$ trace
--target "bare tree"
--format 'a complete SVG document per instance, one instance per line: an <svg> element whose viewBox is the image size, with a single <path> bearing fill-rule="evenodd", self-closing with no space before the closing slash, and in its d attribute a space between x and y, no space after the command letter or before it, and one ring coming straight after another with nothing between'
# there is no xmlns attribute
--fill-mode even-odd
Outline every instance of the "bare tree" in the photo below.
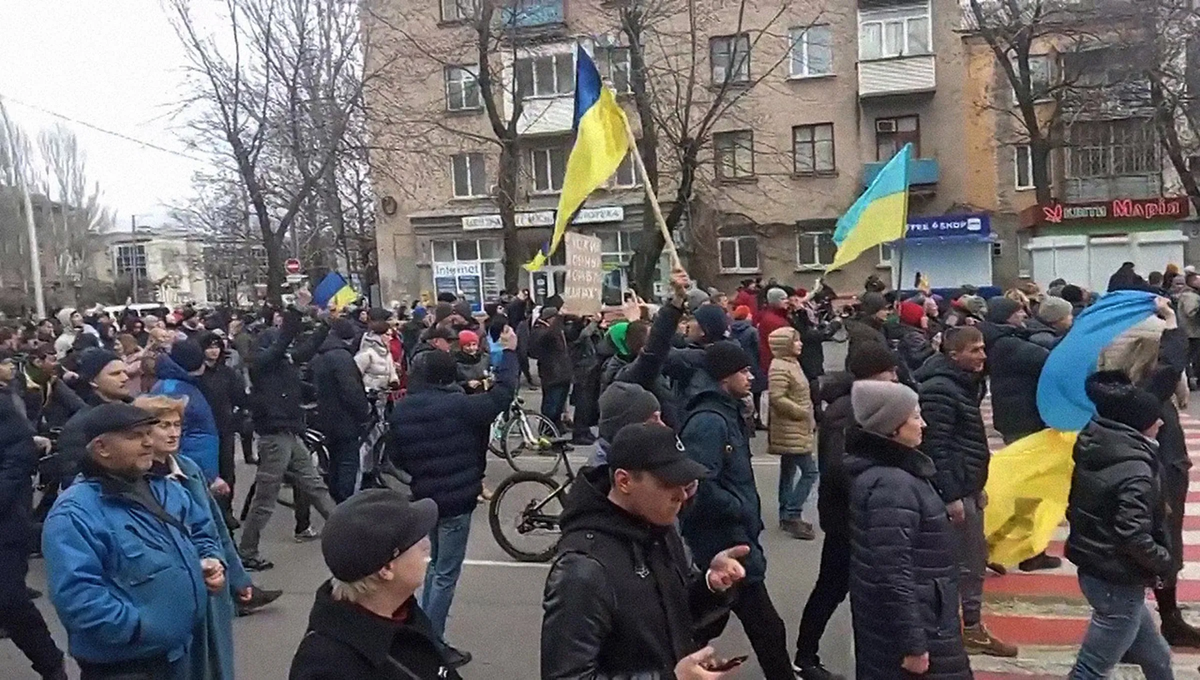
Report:
<svg viewBox="0 0 1200 680"><path fill-rule="evenodd" d="M45 240L41 241L41 248L55 255L59 282L78 282L93 278L95 274L89 265L89 242L91 237L113 223L113 214L101 204L99 184L88 184L86 153L81 149L74 133L60 124L50 129L41 131L38 142L41 157L45 164L44 189L51 207L57 202L59 210L50 209L48 218L52 226Z"/></svg>

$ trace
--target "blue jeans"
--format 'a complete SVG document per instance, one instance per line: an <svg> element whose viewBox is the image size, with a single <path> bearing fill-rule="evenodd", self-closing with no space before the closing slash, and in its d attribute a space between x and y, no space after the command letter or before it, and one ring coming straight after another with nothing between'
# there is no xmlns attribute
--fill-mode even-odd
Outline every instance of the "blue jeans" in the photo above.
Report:
<svg viewBox="0 0 1200 680"><path fill-rule="evenodd" d="M541 413L558 427L561 427L562 416L566 406L571 384L549 386L543 385Z"/></svg>
<svg viewBox="0 0 1200 680"><path fill-rule="evenodd" d="M440 637L444 637L446 622L466 554L472 513L440 519L431 535L431 555L420 600L420 607L430 618L435 633Z"/></svg>
<svg viewBox="0 0 1200 680"><path fill-rule="evenodd" d="M779 499L779 521L801 519L803 507L818 477L818 468L813 454L782 454L780 458L781 463L778 495Z"/></svg>
<svg viewBox="0 0 1200 680"><path fill-rule="evenodd" d="M1144 587L1115 584L1080 573L1078 578L1082 592L1094 610L1075 664L1069 676L1070 680L1100 680L1106 677L1123 657L1140 666L1148 680L1173 680L1170 649L1157 627L1146 604Z"/></svg>
<svg viewBox="0 0 1200 680"><path fill-rule="evenodd" d="M357 437L348 439L327 439L327 444L329 455L328 483L330 494L337 503L343 502L355 493L360 465L361 440Z"/></svg>

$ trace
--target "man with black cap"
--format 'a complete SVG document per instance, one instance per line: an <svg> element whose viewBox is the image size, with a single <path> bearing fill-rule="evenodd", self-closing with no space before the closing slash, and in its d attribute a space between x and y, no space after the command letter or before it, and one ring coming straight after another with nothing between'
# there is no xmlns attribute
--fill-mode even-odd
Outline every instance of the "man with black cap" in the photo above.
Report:
<svg viewBox="0 0 1200 680"><path fill-rule="evenodd" d="M218 435L218 476L229 486L230 494L223 496L215 496L221 505L230 529L236 529L239 525L232 513L231 507L236 475L235 456L235 438L239 430L239 422L234 411L249 408L249 401L241 371L234 369L226 363L229 353L226 340L214 331L198 334L197 341L204 353L204 367L197 384L211 408Z"/></svg>
<svg viewBox="0 0 1200 680"><path fill-rule="evenodd" d="M147 475L153 462L151 432L154 416L129 404L109 402L83 413L79 425L88 447L80 481L62 494L46 519L42 543L51 600L68 635L69 650L80 666L83 680L117 679L151 680L185 677L193 631L206 615L208 594L222 591L225 580L220 541L207 506L198 504L181 484L165 477Z"/></svg>
<svg viewBox="0 0 1200 680"><path fill-rule="evenodd" d="M865 344L871 343L879 344L890 348L885 332L885 324L891 312L891 308L882 292L867 292L861 297L858 314L854 318L847 321L846 327L849 340L847 359Z"/></svg>
<svg viewBox="0 0 1200 680"><path fill-rule="evenodd" d="M1160 401L1154 395L1131 384L1127 375L1117 371L1101 371L1087 377L1086 394L1095 405L1097 413L1079 435L1074 448L1074 465L1067 515L1071 530L1066 543L1066 556L1077 568L1080 588L1094 610L1070 678L1104 678L1123 657L1140 665L1149 680L1172 679L1171 652L1145 603L1145 589L1173 576L1175 566L1168 545L1166 507L1161 490L1161 474L1156 437L1162 423Z"/></svg>
<svg viewBox="0 0 1200 680"><path fill-rule="evenodd" d="M132 397L129 388L128 368L123 360L112 351L96 348L83 351L78 357L77 368L78 377L76 388L87 407L79 411L65 423L57 441L57 469L61 472L62 487L69 486L77 473L80 463L86 456L85 447L87 443L80 426L82 415L92 407L107 403L125 403L131 401Z"/></svg>
<svg viewBox="0 0 1200 680"><path fill-rule="evenodd" d="M674 520L708 469L690 459L672 430L662 424L640 423L623 427L614 439L607 466L586 468L576 479L563 506L562 538L544 590L541 644L541 679L546 680L612 677L673 677L683 680L719 678L722 674L705 670L712 662L712 649L697 650L713 635L707 629L724 615L726 599L722 594L746 575L738 559L749 553L746 545L730 544L703 563L704 571L689 563Z"/></svg>
<svg viewBox="0 0 1200 680"><path fill-rule="evenodd" d="M342 502L354 494L360 463L360 446L371 417L371 406L364 388L362 375L354 359L351 343L358 334L354 324L348 319L339 319L331 323L331 330L311 363L312 376L318 405L318 429L325 435L330 456L328 478L330 492L336 502Z"/></svg>
<svg viewBox="0 0 1200 680"><path fill-rule="evenodd" d="M421 384L425 377L425 363L429 358L430 352L441 352L450 356L452 344L457 338L456 332L446 326L433 326L424 332L419 343L414 349L410 358L409 377L408 388L412 389Z"/></svg>
<svg viewBox="0 0 1200 680"><path fill-rule="evenodd" d="M406 680L456 680L460 679L430 621L413 596L424 580L430 549L429 535L437 524L438 508L429 498L410 502L400 493L387 489L366 489L339 505L327 520L321 540L322 553L332 577L318 589L306 633L297 650L288 676L290 680L374 680L382 678L402 678Z"/></svg>
<svg viewBox="0 0 1200 680"><path fill-rule="evenodd" d="M746 560L746 577L733 608L750 640L766 680L792 680L794 673L787 651L786 628L771 600L765 584L766 558L758 537L764 528L759 497L751 464L750 433L742 411L743 400L751 394L751 359L736 342L722 341L708 346L704 351L705 368L696 373L693 385L697 392L688 403L680 436L690 458L702 464L710 474L700 482L694 504L682 514L682 532L699 565L706 564L721 551L734 544L748 544L749 550Z"/></svg>
<svg viewBox="0 0 1200 680"><path fill-rule="evenodd" d="M541 414L560 427L570 389L573 371L568 344L565 333L565 321L556 307L548 306L542 308L540 314L531 328L529 356L536 360L538 376L542 390L542 401Z"/></svg>

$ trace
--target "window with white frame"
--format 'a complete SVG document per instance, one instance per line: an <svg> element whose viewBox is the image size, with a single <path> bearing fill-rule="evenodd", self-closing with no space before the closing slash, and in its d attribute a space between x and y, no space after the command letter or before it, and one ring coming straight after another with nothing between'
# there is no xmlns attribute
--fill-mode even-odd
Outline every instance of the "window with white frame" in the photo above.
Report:
<svg viewBox="0 0 1200 680"><path fill-rule="evenodd" d="M434 265L435 288L438 284L438 265L479 265L479 277L462 273L462 269L458 267L458 274L454 283L455 293L470 289L480 289L485 300L498 297L503 288L502 240L498 239L460 239L458 240L436 240L431 242L432 261ZM442 281L442 288L449 288L449 282Z"/></svg>
<svg viewBox="0 0 1200 680"><path fill-rule="evenodd" d="M750 39L748 34L743 33L738 35L714 37L710 39L710 51L711 81L713 85L721 85L727 82L734 83L744 83L749 81L750 75Z"/></svg>
<svg viewBox="0 0 1200 680"><path fill-rule="evenodd" d="M1109 177L1156 174L1161 172L1158 141L1153 121L1147 118L1132 118L1117 120L1095 121L1081 121L1071 124L1067 129L1069 162L1067 168L1067 176L1073 178Z"/></svg>
<svg viewBox="0 0 1200 680"><path fill-rule="evenodd" d="M717 133L713 135L717 179L726 181L749 178L754 176L754 158L753 133L750 129Z"/></svg>
<svg viewBox="0 0 1200 680"><path fill-rule="evenodd" d="M639 184L633 159L633 150L625 156L609 182L610 188L632 188L638 186Z"/></svg>
<svg viewBox="0 0 1200 680"><path fill-rule="evenodd" d="M757 236L722 237L718 238L719 260L720 273L755 273L759 272L758 240Z"/></svg>
<svg viewBox="0 0 1200 680"><path fill-rule="evenodd" d="M488 185L485 167L485 155L481 153L464 153L452 155L453 190L455 198L461 198L484 197L488 195Z"/></svg>
<svg viewBox="0 0 1200 680"><path fill-rule="evenodd" d="M891 245L892 244L886 243L878 245L878 262L879 266L886 267L891 265L893 252Z"/></svg>
<svg viewBox="0 0 1200 680"><path fill-rule="evenodd" d="M473 65L465 66L447 66L445 72L447 110L454 111L475 110L481 107L480 92L476 73L478 68Z"/></svg>
<svg viewBox="0 0 1200 680"><path fill-rule="evenodd" d="M1015 189L1020 190L1026 190L1035 188L1033 176L1033 162L1031 146L1027 144L1019 144L1014 146Z"/></svg>
<svg viewBox="0 0 1200 680"><path fill-rule="evenodd" d="M641 234L637 231L616 230L618 231L600 231L595 234L601 239L601 260L603 269L607 271L619 267L624 267L629 265L636 250Z"/></svg>
<svg viewBox="0 0 1200 680"><path fill-rule="evenodd" d="M832 263L836 254L837 247L833 240L833 231L802 231L797 234L797 267L801 269L822 269Z"/></svg>
<svg viewBox="0 0 1200 680"><path fill-rule="evenodd" d="M627 94L631 92L631 72L630 51L628 47L614 46L595 46L593 58L599 72L604 79L610 83L616 93L621 94Z"/></svg>
<svg viewBox="0 0 1200 680"><path fill-rule="evenodd" d="M833 72L832 63L832 35L830 25L817 25L806 28L794 28L789 31L790 50L789 59L789 77L798 78L829 75Z"/></svg>
<svg viewBox="0 0 1200 680"><path fill-rule="evenodd" d="M127 276L136 271L137 276L144 279L147 277L147 264L145 246L141 244L121 244L116 246L114 254L114 269L117 276Z"/></svg>
<svg viewBox="0 0 1200 680"><path fill-rule="evenodd" d="M536 193L552 193L561 191L565 174L568 152L564 147L560 146L538 148L530 150L530 162L532 181L532 190Z"/></svg>
<svg viewBox="0 0 1200 680"><path fill-rule="evenodd" d="M861 11L859 17L859 56L861 60L867 60L930 54L932 44L930 10L929 4L917 4L877 10Z"/></svg>
<svg viewBox="0 0 1200 680"><path fill-rule="evenodd" d="M458 21L469 19L474 17L476 12L476 0L440 0L441 20L445 22Z"/></svg>
<svg viewBox="0 0 1200 680"><path fill-rule="evenodd" d="M1047 54L1029 56L1030 84L1030 91L1032 95L1032 101L1041 101L1046 99L1053 84L1054 72L1054 64L1051 56ZM1014 59L1012 65L1014 74L1020 79L1021 77L1019 65ZM1014 104L1019 103L1015 88L1012 88L1010 83L1010 91Z"/></svg>
<svg viewBox="0 0 1200 680"><path fill-rule="evenodd" d="M561 96L573 93L575 85L574 81L575 69L573 51L552 54L517 58L515 65L518 94L524 98Z"/></svg>
<svg viewBox="0 0 1200 680"><path fill-rule="evenodd" d="M794 174L826 174L835 172L833 123L818 124L797 126L793 127Z"/></svg>

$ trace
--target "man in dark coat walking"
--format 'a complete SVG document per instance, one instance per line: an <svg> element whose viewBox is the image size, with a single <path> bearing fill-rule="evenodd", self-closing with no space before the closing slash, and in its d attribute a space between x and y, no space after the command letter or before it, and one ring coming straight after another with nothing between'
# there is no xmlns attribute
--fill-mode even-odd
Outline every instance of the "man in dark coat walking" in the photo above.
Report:
<svg viewBox="0 0 1200 680"><path fill-rule="evenodd" d="M354 358L353 341L357 334L354 324L347 319L339 319L331 324L331 330L312 361L311 366L318 407L318 428L326 438L330 457L328 476L330 494L339 503L353 495L359 470L362 437L367 430L372 410L364 388L362 375Z"/></svg>
<svg viewBox="0 0 1200 680"><path fill-rule="evenodd" d="M565 320L556 307L543 307L538 318L531 329L529 356L537 361L538 376L542 390L542 402L541 413L557 426L561 427L563 413L567 403L573 375L573 369L564 327Z"/></svg>
<svg viewBox="0 0 1200 680"><path fill-rule="evenodd" d="M986 389L983 375L986 359L984 338L977 328L965 326L948 330L942 352L929 358L914 374L919 386L921 414L927 424L921 449L934 463L936 470L934 484L945 503L955 534L960 571L959 589L962 611L964 643L968 652L1015 658L1017 649L993 636L982 623L983 582L986 569L988 550L983 521L983 511L986 506L985 486L991 454L980 407Z"/></svg>
<svg viewBox="0 0 1200 680"><path fill-rule="evenodd" d="M217 429L219 446L218 455L219 476L229 487L230 493L215 497L225 514L225 520L231 529L236 529L238 524L232 514L231 504L235 486L235 438L239 430L239 424L235 416L235 410L248 408L249 400L241 373L226 364L227 353L226 340L213 331L198 334L197 341L204 351L204 371L199 377L198 386L210 406Z"/></svg>
<svg viewBox="0 0 1200 680"><path fill-rule="evenodd" d="M853 480L850 500L852 539L850 586L857 678L872 679L920 677L932 680L967 680L973 676L962 641L959 613L958 572L953 533L944 503L932 484L937 472L933 462L919 450L924 424L920 414L917 394L905 385L861 380L852 387L851 400L857 426L848 431L846 468Z"/></svg>

